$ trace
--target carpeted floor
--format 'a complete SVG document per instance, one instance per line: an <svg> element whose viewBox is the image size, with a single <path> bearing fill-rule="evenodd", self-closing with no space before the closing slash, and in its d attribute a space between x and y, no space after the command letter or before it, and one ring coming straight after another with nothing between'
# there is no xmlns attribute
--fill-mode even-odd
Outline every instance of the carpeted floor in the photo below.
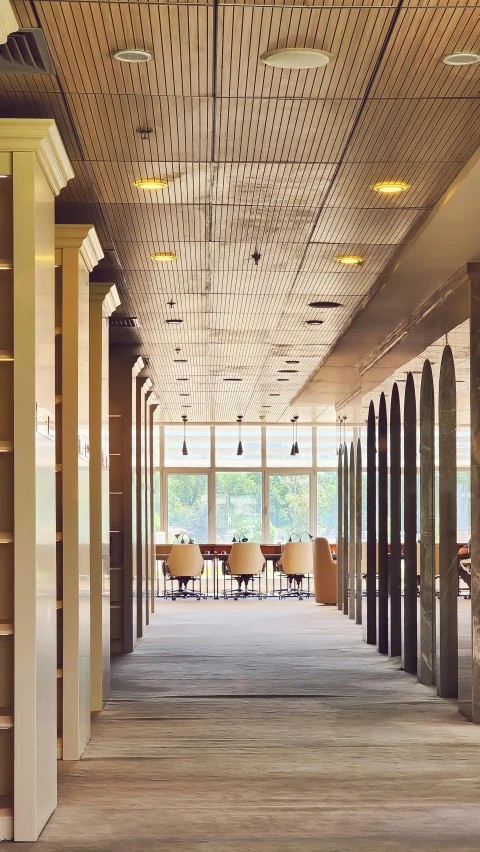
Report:
<svg viewBox="0 0 480 852"><path fill-rule="evenodd" d="M361 629L332 608L317 607L311 601L250 601L159 602L154 620L134 654L113 662L112 699L93 723L92 738L81 762L60 764L59 805L37 845L40 852L247 852L317 852L340 850L479 850L480 844L480 730L459 717L455 703L444 701L361 642Z"/></svg>

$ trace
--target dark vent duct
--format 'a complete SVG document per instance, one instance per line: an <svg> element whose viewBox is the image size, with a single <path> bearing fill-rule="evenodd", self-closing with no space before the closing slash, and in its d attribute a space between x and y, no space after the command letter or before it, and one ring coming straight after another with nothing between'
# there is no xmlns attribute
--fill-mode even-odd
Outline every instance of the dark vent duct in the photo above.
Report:
<svg viewBox="0 0 480 852"><path fill-rule="evenodd" d="M111 316L109 320L109 326L112 328L121 328L125 329L130 328L139 328L139 323L137 317L133 317Z"/></svg>
<svg viewBox="0 0 480 852"><path fill-rule="evenodd" d="M0 73L47 74L56 74L55 70L42 29L38 28L25 28L10 34L6 43L0 45Z"/></svg>

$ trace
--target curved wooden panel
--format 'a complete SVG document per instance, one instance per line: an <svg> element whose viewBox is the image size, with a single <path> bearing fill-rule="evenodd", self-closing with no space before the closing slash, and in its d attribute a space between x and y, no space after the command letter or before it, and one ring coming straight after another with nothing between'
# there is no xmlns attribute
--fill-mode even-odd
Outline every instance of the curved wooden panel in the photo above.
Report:
<svg viewBox="0 0 480 852"><path fill-rule="evenodd" d="M400 401L398 387L395 382L392 389L390 412L390 557L389 561L390 589L390 645L389 652L391 657L401 656L401 430Z"/></svg>
<svg viewBox="0 0 480 852"><path fill-rule="evenodd" d="M378 593L378 649L380 653L387 654L389 633L388 628L388 467L388 460L387 413L385 396L382 392L379 407L378 432Z"/></svg>
<svg viewBox="0 0 480 852"><path fill-rule="evenodd" d="M439 385L439 494L440 540L439 555L440 587L439 666L437 677L438 694L443 697L453 698L458 696L458 632L457 609L458 581L457 547L456 416L456 384L454 360L451 348L446 345L442 358Z"/></svg>
<svg viewBox="0 0 480 852"><path fill-rule="evenodd" d="M376 645L377 627L377 600L376 596L377 588L377 516L376 441L376 425L374 402L370 401L367 425L367 565L366 572L367 576L366 615L366 643Z"/></svg>
<svg viewBox="0 0 480 852"><path fill-rule="evenodd" d="M419 681L428 685L435 684L436 626L435 563L435 531L434 466L435 462L434 451L434 428L435 422L433 377L430 363L427 359L423 367L420 396L420 653Z"/></svg>
<svg viewBox="0 0 480 852"><path fill-rule="evenodd" d="M356 590L355 596L356 600L355 615L356 624L362 624L362 458L361 441L359 437L357 442L356 457L356 485L355 492L356 498L355 502L356 508Z"/></svg>
<svg viewBox="0 0 480 852"><path fill-rule="evenodd" d="M406 672L417 673L417 470L416 397L413 375L409 372L407 376L404 404L404 610L403 665Z"/></svg>
<svg viewBox="0 0 480 852"><path fill-rule="evenodd" d="M356 598L355 590L356 586L356 495L355 497L356 487L355 456L354 445L352 440L350 447L349 484L349 583L349 618L355 620Z"/></svg>
<svg viewBox="0 0 480 852"><path fill-rule="evenodd" d="M348 586L349 576L349 483L348 460L348 454L347 445L344 443L343 452L343 508L344 512L343 529L343 613L348 616L349 608Z"/></svg>
<svg viewBox="0 0 480 852"><path fill-rule="evenodd" d="M337 606L340 611L343 607L343 473L342 462L343 458L342 445L340 444L338 450L338 474L337 487L338 509L337 526L338 524L337 539Z"/></svg>

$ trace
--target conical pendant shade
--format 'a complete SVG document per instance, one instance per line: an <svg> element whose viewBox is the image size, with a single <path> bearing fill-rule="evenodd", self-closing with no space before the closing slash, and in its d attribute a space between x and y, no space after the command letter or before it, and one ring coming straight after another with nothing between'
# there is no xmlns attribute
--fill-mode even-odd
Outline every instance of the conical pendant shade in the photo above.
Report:
<svg viewBox="0 0 480 852"><path fill-rule="evenodd" d="M186 456L188 453L187 447L186 440L184 440L182 448L182 455Z"/></svg>
<svg viewBox="0 0 480 852"><path fill-rule="evenodd" d="M298 443L299 442L295 441L294 446L294 454L299 454L299 450Z"/></svg>
<svg viewBox="0 0 480 852"><path fill-rule="evenodd" d="M238 443L237 452L237 456L239 456L243 455L243 448L241 440Z"/></svg>
<svg viewBox="0 0 480 852"><path fill-rule="evenodd" d="M295 455L295 444L293 443L292 442L291 455Z"/></svg>

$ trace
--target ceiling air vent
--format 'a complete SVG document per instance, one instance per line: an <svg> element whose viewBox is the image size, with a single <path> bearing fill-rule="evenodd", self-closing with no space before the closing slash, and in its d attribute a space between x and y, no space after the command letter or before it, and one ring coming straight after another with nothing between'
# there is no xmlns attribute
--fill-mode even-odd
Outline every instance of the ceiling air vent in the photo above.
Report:
<svg viewBox="0 0 480 852"><path fill-rule="evenodd" d="M137 317L133 317L111 316L109 320L109 324L111 328L121 328L125 329L132 328L139 328L139 323Z"/></svg>
<svg viewBox="0 0 480 852"><path fill-rule="evenodd" d="M56 74L55 70L42 29L38 28L25 28L10 34L6 43L0 45L0 72L32 74L32 73L47 74Z"/></svg>

